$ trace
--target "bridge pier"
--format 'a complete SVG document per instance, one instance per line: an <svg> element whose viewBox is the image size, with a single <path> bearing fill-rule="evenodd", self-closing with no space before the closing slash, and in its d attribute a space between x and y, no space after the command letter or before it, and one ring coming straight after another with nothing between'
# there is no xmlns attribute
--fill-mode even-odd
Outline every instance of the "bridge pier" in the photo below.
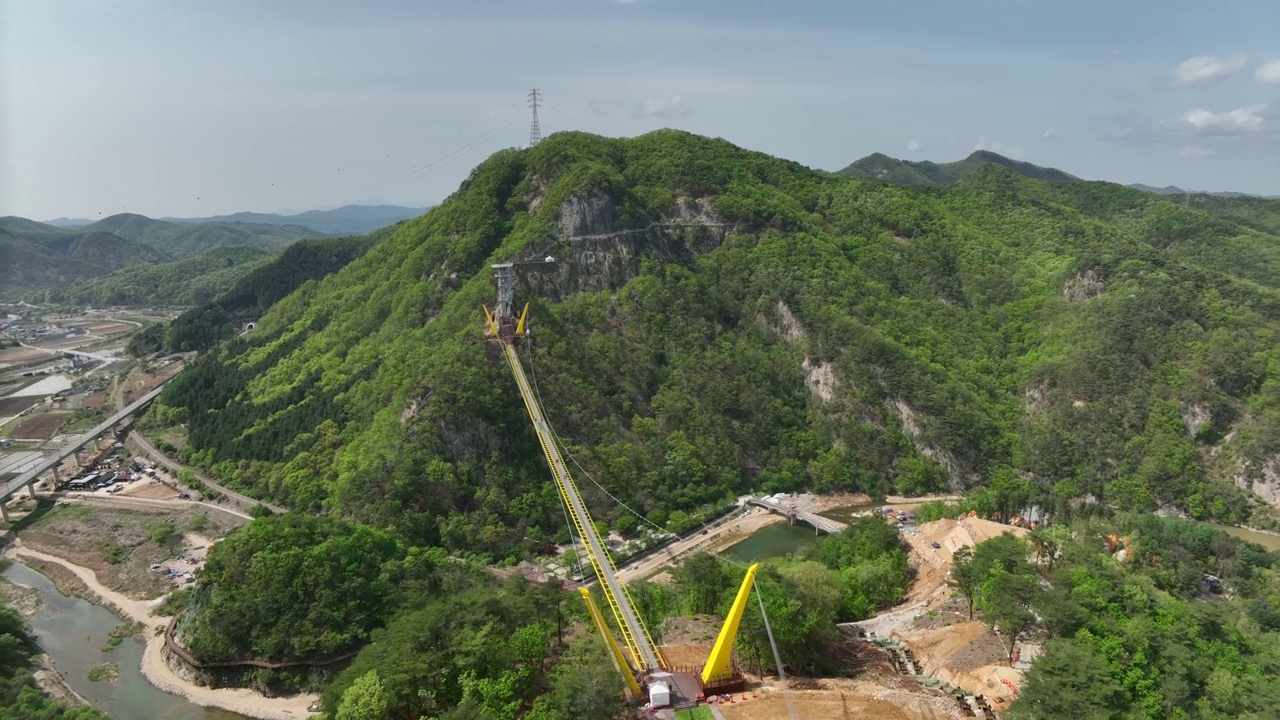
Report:
<svg viewBox="0 0 1280 720"><path fill-rule="evenodd" d="M119 417L127 417L137 412L155 399L162 391L163 383L115 414L117 415L85 432L81 437L85 438L77 449L68 448L58 451L56 455L48 456L38 462L35 466L13 478L0 483L0 497L8 499L25 486L30 496L35 497L35 488L31 486L44 474L53 468L55 479L61 480L58 467L62 461L74 454L78 463L83 463L84 459L80 451L88 452L87 447L92 440L96 452L102 452L102 434L115 426L125 430L130 426L126 423L121 423ZM115 439L109 439L108 446L115 442Z"/></svg>
<svg viewBox="0 0 1280 720"><path fill-rule="evenodd" d="M82 453L82 448L78 448L73 451L76 462L76 465L78 469L83 467L84 463Z"/></svg>
<svg viewBox="0 0 1280 720"><path fill-rule="evenodd" d="M54 465L52 469L54 478L54 488L61 487L62 481L59 465ZM33 488L33 485L29 485L28 488Z"/></svg>
<svg viewBox="0 0 1280 720"><path fill-rule="evenodd" d="M0 520L7 524L10 520L6 505L2 502L0 502Z"/></svg>

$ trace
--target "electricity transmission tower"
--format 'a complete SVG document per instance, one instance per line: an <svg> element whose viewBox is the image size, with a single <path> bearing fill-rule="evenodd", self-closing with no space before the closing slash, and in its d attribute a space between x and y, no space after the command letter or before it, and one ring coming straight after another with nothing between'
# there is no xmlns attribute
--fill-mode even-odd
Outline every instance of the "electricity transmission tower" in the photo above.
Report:
<svg viewBox="0 0 1280 720"><path fill-rule="evenodd" d="M532 111L532 115L530 131L530 139L529 146L533 147L541 140L541 134L538 115L538 111L540 104L539 90L535 88L529 91L529 105Z"/></svg>

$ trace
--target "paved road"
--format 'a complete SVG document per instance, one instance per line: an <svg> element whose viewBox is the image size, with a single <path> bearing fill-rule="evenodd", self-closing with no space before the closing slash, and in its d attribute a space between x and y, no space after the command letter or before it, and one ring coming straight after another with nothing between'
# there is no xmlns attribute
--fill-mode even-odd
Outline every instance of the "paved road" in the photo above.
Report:
<svg viewBox="0 0 1280 720"><path fill-rule="evenodd" d="M176 478L178 471L185 469L196 475L204 484L221 493L232 503L238 506L245 511L254 506L260 504L278 514L286 512L286 508L267 502L257 500L231 490L212 480L202 473L187 467L160 452L157 448L138 432L132 432L129 437L129 442L135 443L141 452L151 457L159 464L173 472Z"/></svg>
<svg viewBox="0 0 1280 720"><path fill-rule="evenodd" d="M90 443L96 437L106 432L113 426L148 404L156 398L164 388L162 384L126 407L112 415L85 434L79 443L68 445L55 453L46 457L35 467L0 486L0 502L6 501L21 488L33 482L42 474L49 471L79 449Z"/></svg>

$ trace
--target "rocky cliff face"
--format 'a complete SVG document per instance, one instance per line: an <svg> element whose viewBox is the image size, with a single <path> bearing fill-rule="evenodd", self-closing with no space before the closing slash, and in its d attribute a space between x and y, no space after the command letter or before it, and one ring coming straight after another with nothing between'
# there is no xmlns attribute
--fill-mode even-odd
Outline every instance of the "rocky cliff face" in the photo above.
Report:
<svg viewBox="0 0 1280 720"><path fill-rule="evenodd" d="M527 263L517 274L517 295L535 296L558 301L576 294L618 289L639 274L642 259L649 254L663 261L687 265L697 257L718 248L732 227L715 214L710 199L681 198L652 223L640 228L618 228L618 212L614 200L601 190L591 190L572 197L561 205L556 225L557 237L526 252L520 261ZM539 265L548 257L555 262Z"/></svg>

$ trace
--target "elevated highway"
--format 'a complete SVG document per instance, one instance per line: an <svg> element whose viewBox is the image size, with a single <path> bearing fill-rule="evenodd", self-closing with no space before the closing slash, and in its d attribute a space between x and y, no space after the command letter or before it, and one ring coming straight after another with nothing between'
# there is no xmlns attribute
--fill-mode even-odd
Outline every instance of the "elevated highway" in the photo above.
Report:
<svg viewBox="0 0 1280 720"><path fill-rule="evenodd" d="M65 446L59 450L44 457L36 466L12 479L4 482L0 487L0 507L18 492L25 488L30 496L34 497L34 485L42 474L55 469L62 461L96 440L113 427L151 403L162 391L166 383L158 386L102 422L81 436L79 441Z"/></svg>

